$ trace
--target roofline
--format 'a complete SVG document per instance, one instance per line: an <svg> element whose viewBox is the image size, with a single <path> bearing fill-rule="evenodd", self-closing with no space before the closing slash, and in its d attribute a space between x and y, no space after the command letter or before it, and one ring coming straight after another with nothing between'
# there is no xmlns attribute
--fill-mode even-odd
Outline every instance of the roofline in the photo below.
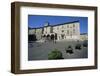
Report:
<svg viewBox="0 0 100 76"><path fill-rule="evenodd" d="M46 27L53 27L62 25L67 24L79 22L79 20L76 21L70 22L68 22L59 24L53 25L43 26L43 27L31 28L29 29L38 29Z"/></svg>
<svg viewBox="0 0 100 76"><path fill-rule="evenodd" d="M59 24L53 25L50 26L54 26L52 27L57 26L58 26L66 24L75 23L80 21L78 19L77 21L69 22Z"/></svg>
<svg viewBox="0 0 100 76"><path fill-rule="evenodd" d="M88 35L88 33L80 33L80 35Z"/></svg>
<svg viewBox="0 0 100 76"><path fill-rule="evenodd" d="M30 28L33 29L39 29L44 27L38 27L36 28Z"/></svg>

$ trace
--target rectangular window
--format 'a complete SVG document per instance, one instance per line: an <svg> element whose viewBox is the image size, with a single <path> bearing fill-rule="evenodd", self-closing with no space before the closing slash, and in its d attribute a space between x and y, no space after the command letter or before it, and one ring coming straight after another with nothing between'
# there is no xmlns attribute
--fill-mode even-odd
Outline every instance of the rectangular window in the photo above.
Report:
<svg viewBox="0 0 100 76"><path fill-rule="evenodd" d="M67 35L69 35L69 30L67 30Z"/></svg>
<svg viewBox="0 0 100 76"><path fill-rule="evenodd" d="M73 34L75 34L75 29L73 29Z"/></svg>
<svg viewBox="0 0 100 76"><path fill-rule="evenodd" d="M69 28L69 25L67 25L67 28Z"/></svg>
<svg viewBox="0 0 100 76"><path fill-rule="evenodd" d="M64 26L61 27L64 28Z"/></svg>
<svg viewBox="0 0 100 76"><path fill-rule="evenodd" d="M59 30L59 27L57 27L57 30Z"/></svg>
<svg viewBox="0 0 100 76"><path fill-rule="evenodd" d="M75 27L75 24L73 24L73 27Z"/></svg>
<svg viewBox="0 0 100 76"><path fill-rule="evenodd" d="M61 31L64 32L64 30Z"/></svg>

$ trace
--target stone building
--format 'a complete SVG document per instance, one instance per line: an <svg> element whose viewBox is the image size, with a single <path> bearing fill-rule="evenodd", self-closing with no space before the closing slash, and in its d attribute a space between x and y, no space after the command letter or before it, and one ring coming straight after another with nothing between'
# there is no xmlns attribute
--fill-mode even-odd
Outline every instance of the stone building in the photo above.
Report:
<svg viewBox="0 0 100 76"><path fill-rule="evenodd" d="M44 39L50 39L54 38L56 40L61 40L68 39L79 40L80 38L80 25L79 21L72 21L74 22L60 23L62 24L51 25L47 22L45 23L43 27L33 28L29 29L29 35L36 35L36 39L39 40L46 38Z"/></svg>
<svg viewBox="0 0 100 76"><path fill-rule="evenodd" d="M86 33L81 33L80 35L80 39L81 41L88 40L88 34Z"/></svg>

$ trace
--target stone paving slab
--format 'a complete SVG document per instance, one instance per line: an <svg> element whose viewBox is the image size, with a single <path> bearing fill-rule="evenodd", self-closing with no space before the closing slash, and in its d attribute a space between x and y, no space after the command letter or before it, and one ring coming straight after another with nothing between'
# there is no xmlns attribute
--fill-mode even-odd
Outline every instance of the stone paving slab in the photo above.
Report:
<svg viewBox="0 0 100 76"><path fill-rule="evenodd" d="M62 52L64 60L65 59L72 59L87 58L88 56L88 48L82 46L82 49L81 50L77 50L75 49L75 45L78 43L82 44L82 41L79 42L75 41L70 41L63 40L59 41L55 41L57 42L55 43L52 41L42 42L41 40L39 43L39 41L27 44L29 45L28 48L28 60L48 60L48 54L55 49L57 49ZM71 45L73 49L73 53L72 54L66 53L65 48L66 48L70 45Z"/></svg>

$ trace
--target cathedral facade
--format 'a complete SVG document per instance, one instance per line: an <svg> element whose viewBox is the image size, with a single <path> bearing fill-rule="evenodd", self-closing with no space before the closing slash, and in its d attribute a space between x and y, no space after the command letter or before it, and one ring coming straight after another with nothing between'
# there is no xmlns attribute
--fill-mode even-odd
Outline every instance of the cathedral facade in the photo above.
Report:
<svg viewBox="0 0 100 76"><path fill-rule="evenodd" d="M37 40L46 39L50 39L48 40L52 39L59 40L64 40L68 39L69 41L69 39L78 40L80 39L80 25L79 21L72 21L74 22L60 23L62 24L51 25L47 22L48 23L45 23L43 27L33 28L29 29L29 35L35 35Z"/></svg>

